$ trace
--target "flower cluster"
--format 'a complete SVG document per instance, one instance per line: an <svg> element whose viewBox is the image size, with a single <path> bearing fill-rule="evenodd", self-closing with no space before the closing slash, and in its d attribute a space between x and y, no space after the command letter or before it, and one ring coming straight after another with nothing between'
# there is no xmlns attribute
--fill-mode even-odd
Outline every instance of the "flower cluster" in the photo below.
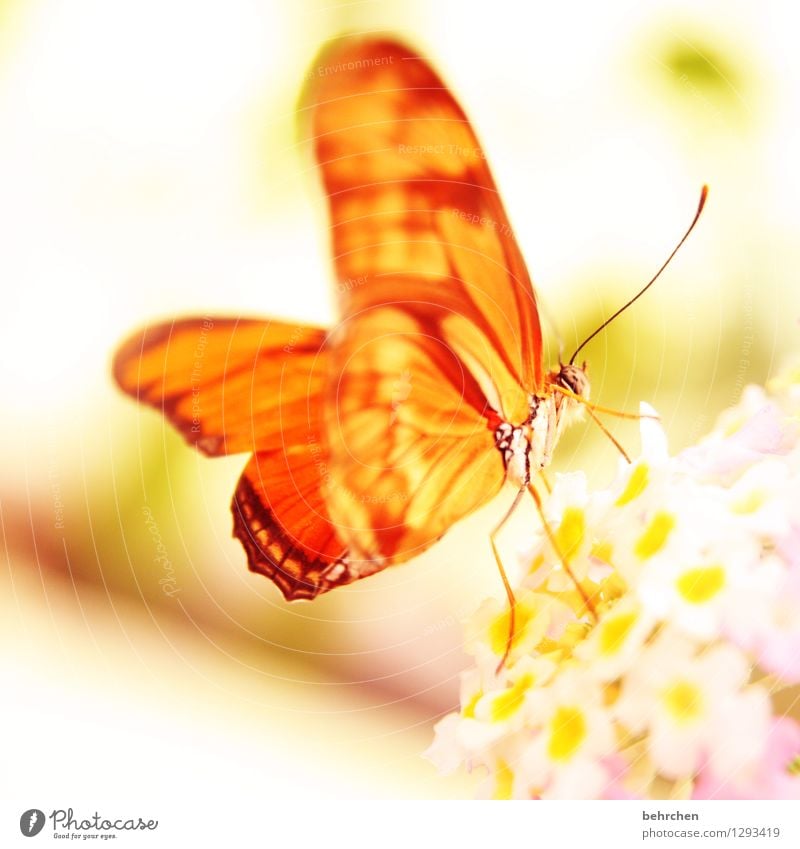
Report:
<svg viewBox="0 0 800 849"><path fill-rule="evenodd" d="M467 644L476 664L462 676L461 709L440 721L427 756L445 773L463 765L485 771L484 795L496 798L800 798L800 724L787 715L796 697L790 688L800 682L800 372L799 368L763 388L748 386L739 405L723 414L713 432L692 448L670 458L663 432L654 419L642 419L642 455L631 465L624 464L610 488L590 492L583 473L559 475L543 505L551 533L538 529L534 547L522 554L516 588L515 635L507 662L497 668L506 648L510 611L497 600L487 600L467 625Z"/></svg>

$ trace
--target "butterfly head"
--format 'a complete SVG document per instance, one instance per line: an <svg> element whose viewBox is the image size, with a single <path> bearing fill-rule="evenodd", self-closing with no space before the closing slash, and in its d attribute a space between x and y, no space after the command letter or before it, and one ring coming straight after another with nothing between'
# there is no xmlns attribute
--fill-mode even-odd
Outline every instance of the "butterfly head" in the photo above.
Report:
<svg viewBox="0 0 800 849"><path fill-rule="evenodd" d="M590 392L590 386L587 374L587 363L585 362L580 366L569 364L561 364L559 370L552 375L552 382L587 400L588 400Z"/></svg>
<svg viewBox="0 0 800 849"><path fill-rule="evenodd" d="M561 388L567 392L560 392L556 389L553 393L553 408L556 418L556 430L559 435L565 427L580 419L585 410L581 400L588 401L590 393L590 385L587 374L587 366L585 362L580 366L572 364L560 364L559 370L551 373L549 377L551 385Z"/></svg>

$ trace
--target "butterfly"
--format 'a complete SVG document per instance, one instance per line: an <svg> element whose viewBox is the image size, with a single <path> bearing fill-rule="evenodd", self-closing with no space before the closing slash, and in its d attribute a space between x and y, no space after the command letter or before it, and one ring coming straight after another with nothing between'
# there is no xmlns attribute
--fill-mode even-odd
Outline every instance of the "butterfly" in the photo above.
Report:
<svg viewBox="0 0 800 849"><path fill-rule="evenodd" d="M595 418L585 367L569 362L549 371L543 364L543 338L535 292L478 139L456 99L426 61L394 38L346 37L331 44L313 65L302 107L328 203L339 321L330 329L265 319L196 317L147 326L121 346L114 357L114 378L125 393L160 411L190 443L209 456L250 453L233 498L234 533L244 547L250 569L271 578L288 600L309 599L421 554L452 526L494 498L508 481L518 489L512 511L539 471L548 464L559 436L576 411L586 407ZM513 608L513 598L493 541L502 521L490 537Z"/></svg>

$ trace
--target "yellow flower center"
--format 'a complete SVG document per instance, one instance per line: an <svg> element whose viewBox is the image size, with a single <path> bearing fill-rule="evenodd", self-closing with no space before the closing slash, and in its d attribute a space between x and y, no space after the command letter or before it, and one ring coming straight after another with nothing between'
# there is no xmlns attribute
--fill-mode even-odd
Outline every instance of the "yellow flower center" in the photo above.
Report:
<svg viewBox="0 0 800 849"><path fill-rule="evenodd" d="M531 564L529 569L529 573L532 574L536 572L543 564L545 560L544 555L540 553L533 560Z"/></svg>
<svg viewBox="0 0 800 849"><path fill-rule="evenodd" d="M613 553L613 545L607 541L595 543L591 550L591 555L596 559L604 561L606 563L610 564Z"/></svg>
<svg viewBox="0 0 800 849"><path fill-rule="evenodd" d="M492 700L490 717L493 722L504 722L511 718L519 709L523 703L525 692L533 685L534 679L532 674L525 674L510 687Z"/></svg>
<svg viewBox="0 0 800 849"><path fill-rule="evenodd" d="M599 627L599 645L600 653L604 655L614 655L620 650L637 619L637 614L633 612L625 612L612 617L604 621Z"/></svg>
<svg viewBox="0 0 800 849"><path fill-rule="evenodd" d="M729 437L738 432L747 420L746 416L742 414L740 414L731 417L723 429L723 436Z"/></svg>
<svg viewBox="0 0 800 849"><path fill-rule="evenodd" d="M679 725L688 725L701 716L703 707L703 700L701 691L696 685L688 681L677 681L663 691L663 702L668 712Z"/></svg>
<svg viewBox="0 0 800 849"><path fill-rule="evenodd" d="M579 749L587 736L587 725L583 711L577 705L567 707L561 707L557 710L550 723L550 737L548 747L548 755L552 760L561 761L569 761Z"/></svg>
<svg viewBox="0 0 800 849"><path fill-rule="evenodd" d="M650 475L649 466L645 463L639 463L633 470L628 479L625 489L616 501L616 506L620 507L625 505L639 497L648 485Z"/></svg>
<svg viewBox="0 0 800 849"><path fill-rule="evenodd" d="M654 555L663 548L676 523L674 515L664 512L660 512L655 514L645 531L637 541L634 548L634 552L640 559L645 560Z"/></svg>
<svg viewBox="0 0 800 849"><path fill-rule="evenodd" d="M603 689L603 704L608 707L614 704L620 696L621 690L621 685L619 681L615 682L611 682L605 685Z"/></svg>
<svg viewBox="0 0 800 849"><path fill-rule="evenodd" d="M541 598L529 597L518 598L515 607L515 629L512 644L513 649L530 636L537 636L534 629L538 628L541 632L533 642L537 643L544 634L549 620L547 609ZM492 650L495 654L501 655L505 652L509 634L510 616L510 611L506 609L489 625L489 643Z"/></svg>
<svg viewBox="0 0 800 849"><path fill-rule="evenodd" d="M586 523L584 511L576 507L567 507L564 512L562 520L555 534L557 546L560 553L567 558L574 556L584 540Z"/></svg>
<svg viewBox="0 0 800 849"><path fill-rule="evenodd" d="M719 565L710 566L693 568L683 573L677 581L677 589L681 596L688 602L692 604L704 604L713 599L723 588L725 584L725 569Z"/></svg>
<svg viewBox="0 0 800 849"><path fill-rule="evenodd" d="M478 702L482 698L483 694L479 689L462 708L462 717L468 719L475 719L475 708Z"/></svg>
<svg viewBox="0 0 800 849"><path fill-rule="evenodd" d="M514 774L506 762L501 759L497 763L495 775L495 790L493 796L494 800L510 800L512 797Z"/></svg>
<svg viewBox="0 0 800 849"><path fill-rule="evenodd" d="M763 506L766 500L766 493L762 490L757 489L749 492L734 501L731 505L731 511L737 514L744 515L755 513Z"/></svg>

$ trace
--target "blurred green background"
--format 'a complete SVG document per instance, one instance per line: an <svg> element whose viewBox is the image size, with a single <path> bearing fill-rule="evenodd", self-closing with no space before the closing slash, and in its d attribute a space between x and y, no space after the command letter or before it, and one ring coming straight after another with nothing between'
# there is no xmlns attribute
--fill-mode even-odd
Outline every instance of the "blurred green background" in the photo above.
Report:
<svg viewBox="0 0 800 849"><path fill-rule="evenodd" d="M233 800L245 783L276 797L464 797L474 792L470 776L440 778L421 757L436 719L457 703L458 672L465 664L458 621L488 594L501 594L485 531L507 501L492 504L420 559L308 604L286 605L272 584L246 570L243 551L230 537L229 501L244 459L203 460L159 422L118 395L108 376L114 344L137 325L174 314L254 314L328 323L332 318L323 198L295 136L295 99L321 42L343 31L389 30L407 38L430 58L460 98L484 145L545 308L551 361L558 357L558 333L567 352L651 277L688 224L704 181L712 190L701 224L655 288L586 349L595 401L631 411L644 399L659 409L675 451L700 437L748 382L762 382L795 347L798 328L800 76L793 5L722 2L583 3L325 2L142 0L0 0L0 266L1 512L5 567L2 574L3 678L18 697L8 706L6 751L17 791L96 793L178 792ZM585 470L601 484L617 466L615 450L594 427L580 425L566 435L555 468ZM88 744L119 753L104 782L92 763L74 760ZM524 543L533 512L521 516L504 543L509 558ZM635 452L637 426L614 422L613 431ZM27 753L64 752L43 774Z"/></svg>

